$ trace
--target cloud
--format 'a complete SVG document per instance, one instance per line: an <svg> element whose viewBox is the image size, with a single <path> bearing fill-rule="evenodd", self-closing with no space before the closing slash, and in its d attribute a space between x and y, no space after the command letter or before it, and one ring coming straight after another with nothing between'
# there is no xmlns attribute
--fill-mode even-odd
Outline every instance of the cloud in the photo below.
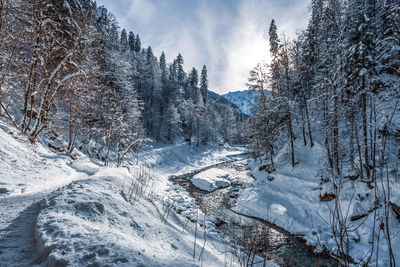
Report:
<svg viewBox="0 0 400 267"><path fill-rule="evenodd" d="M297 30L305 27L308 15L307 12L307 5L306 1L290 0L277 1L253 0L241 0L239 6L239 15L236 19L232 29L232 34L226 48L227 63L226 68L222 70L221 77L217 82L218 91L223 92L241 90L246 89L246 83L249 76L249 71L259 63L264 62L269 62L268 28L271 20L275 19L278 25L278 30L286 33L289 37L294 38Z"/></svg>
<svg viewBox="0 0 400 267"><path fill-rule="evenodd" d="M156 8L154 4L150 1L146 0L133 0L129 1L131 2L128 13L129 17L133 16L137 18L143 23L148 23L155 18L154 17L154 16L156 12Z"/></svg>
<svg viewBox="0 0 400 267"><path fill-rule="evenodd" d="M183 55L185 62L185 70L190 70L193 66L201 70L202 65L207 65L210 83L210 89L219 93L245 89L249 71L260 61L268 61L268 50L267 32L270 21L275 18L279 32L284 31L289 38L294 38L296 30L305 27L308 14L307 9L309 0L233 0L227 1L199 0L97 0L98 3L104 5L116 16L122 27L140 34L143 46L151 45L156 55L160 55L164 50L169 61L176 57L179 52Z"/></svg>

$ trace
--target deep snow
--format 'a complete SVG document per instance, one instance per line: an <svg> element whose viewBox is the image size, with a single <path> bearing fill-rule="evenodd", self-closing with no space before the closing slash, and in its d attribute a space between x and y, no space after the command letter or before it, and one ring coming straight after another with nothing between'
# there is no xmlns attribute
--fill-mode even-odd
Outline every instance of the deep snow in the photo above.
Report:
<svg viewBox="0 0 400 267"><path fill-rule="evenodd" d="M112 265L119 266L192 266L203 264L207 266L223 266L228 259L223 253L226 244L215 230L215 226L211 222L207 222L207 241L202 260L198 261L202 243L203 229L199 227L196 258L192 257L194 241L195 224L172 210L168 212L167 206L156 198L149 198L145 196L132 203L128 202L124 184L124 180L129 174L126 169L103 169L89 179L76 182L58 190L46 198L45 205L38 218L36 232L39 240L41 240L40 253L44 256L51 251L48 263L52 266L58 266L66 261L73 266L81 266L85 265L98 266Z"/></svg>
<svg viewBox="0 0 400 267"><path fill-rule="evenodd" d="M195 202L184 189L170 182L168 178L172 175L187 173L214 164L232 159L235 155L245 153L244 148L210 146L196 149L182 143L166 146L154 146L141 153L137 163L135 157L128 159L122 168L109 168L101 167L82 155L74 162L68 157L51 152L42 141L32 147L3 123L0 128L1 186L3 190L0 199L0 266L61 266L67 263L72 266L102 266L107 265L120 266L222 266L232 262L234 267L237 263L231 254L226 252L230 242L216 230L214 217L208 216L204 224L204 215L198 208ZM129 189L140 167L150 174L148 189L144 195L134 200L129 201ZM200 262L199 259L203 244L204 225L206 225L207 241ZM194 234L196 223L198 228L195 259L193 258Z"/></svg>
<svg viewBox="0 0 400 267"><path fill-rule="evenodd" d="M81 179L85 174L75 169L74 166L71 166L72 160L67 157L58 155L52 152L40 142L32 145L27 140L20 136L14 128L8 126L0 121L0 195L17 195L22 193L27 194L32 194L40 192L53 190L77 179Z"/></svg>

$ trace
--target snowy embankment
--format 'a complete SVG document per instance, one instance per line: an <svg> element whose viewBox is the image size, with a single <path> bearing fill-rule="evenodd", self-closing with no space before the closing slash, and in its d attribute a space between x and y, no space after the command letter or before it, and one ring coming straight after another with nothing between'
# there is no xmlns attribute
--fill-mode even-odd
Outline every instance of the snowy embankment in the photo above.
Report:
<svg viewBox="0 0 400 267"><path fill-rule="evenodd" d="M91 170L84 170L80 169L80 162L74 162L66 156L61 156L52 152L40 142L33 145L25 138L21 137L14 128L8 126L0 121L0 195L17 195L22 193L27 194L32 194L40 192L53 190L59 187L78 179L86 178L88 174L92 174L96 166L92 163L88 162L84 164L87 168L91 167Z"/></svg>
<svg viewBox="0 0 400 267"><path fill-rule="evenodd" d="M320 249L325 246L336 254L336 245L331 229L328 225L331 221L330 209L333 210L334 201L322 202L320 197L333 192L332 182L323 183L321 178L331 177L326 171L328 164L325 160L325 150L320 144L315 144L313 148L304 147L300 141L296 141L296 159L299 163L293 169L289 164L288 147L283 147L275 158L276 167L277 171L269 174L263 169L258 161L253 161L250 165L252 173L256 180L253 184L249 184L239 197L237 202L233 209L241 213L265 219L293 233L301 235L307 240L308 244L313 245ZM373 212L366 217L351 222L349 218L367 214L373 207L374 191L368 188L366 183L344 179L340 196L340 204L349 229L350 255L358 262L366 258L371 251L372 231L374 224ZM396 262L400 262L400 254L397 249L400 245L400 224L391 213L390 220L392 239ZM379 266L388 266L388 260L387 244L383 231L375 231L375 243L380 237L379 258ZM400 203L400 186L397 182L392 187L392 201ZM378 208L377 213L377 226L383 219L383 208ZM374 251L371 262L375 262L376 251Z"/></svg>

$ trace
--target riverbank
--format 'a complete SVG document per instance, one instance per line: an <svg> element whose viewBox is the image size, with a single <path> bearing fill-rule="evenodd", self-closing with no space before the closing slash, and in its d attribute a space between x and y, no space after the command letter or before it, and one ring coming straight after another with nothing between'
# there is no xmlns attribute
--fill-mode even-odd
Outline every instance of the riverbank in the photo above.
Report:
<svg viewBox="0 0 400 267"><path fill-rule="evenodd" d="M252 176L257 180L242 191L233 209L237 212L269 221L293 234L303 236L309 246L313 246L317 252L328 250L334 255L340 255L336 238L334 232L335 222L332 218L332 212L337 202L340 207L343 225L347 227L349 254L356 264L363 264L369 259L370 263L376 263L380 266L389 266L387 241L383 231L379 229L373 232L374 225L384 224L384 209L381 202L378 209L374 209L374 190L359 179L353 180L346 178L334 181L327 169L328 164L325 160L325 148L317 143L311 148L305 147L300 140L296 140L295 146L298 164L292 169L287 153L289 147L282 147L274 158L276 171L268 173L268 161L261 163L257 160L252 160L249 165ZM400 239L398 233L400 229L400 225L393 214L389 211L389 222L393 248L400 248ZM399 183L393 183L391 190L393 201L399 202L400 188ZM335 187L340 186L340 194L335 196ZM400 262L400 254L395 252L396 262ZM378 194L383 194L379 186L377 190ZM375 249L372 251L372 242L375 242ZM376 250L377 241L380 244ZM328 198L323 196L333 196Z"/></svg>
<svg viewBox="0 0 400 267"><path fill-rule="evenodd" d="M243 188L249 187L254 180L247 168L249 157L211 166L198 173L199 172L184 175L172 178L174 182L185 188L196 201L203 212L210 216L216 217L218 222L218 229L231 239L231 248L234 252L237 258L241 258L245 265L257 261L251 258L254 252L258 258L272 261L281 266L312 266L316 264L319 266L337 266L337 262L329 257L314 254L302 239L292 235L283 229L275 226L268 222L232 211L230 207L235 201L236 197L240 195ZM198 188L191 182L192 177L199 176L204 172L207 174L212 169L215 173L224 172L229 172L233 178L230 186L218 189L211 192Z"/></svg>

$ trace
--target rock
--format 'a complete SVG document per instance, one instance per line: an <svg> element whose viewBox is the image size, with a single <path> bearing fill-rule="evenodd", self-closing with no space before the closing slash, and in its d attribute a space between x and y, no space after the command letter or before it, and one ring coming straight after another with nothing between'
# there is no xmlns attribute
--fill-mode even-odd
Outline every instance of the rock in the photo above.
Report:
<svg viewBox="0 0 400 267"><path fill-rule="evenodd" d="M344 176L346 178L351 180L355 180L359 178L360 174L358 170L351 170L347 172Z"/></svg>
<svg viewBox="0 0 400 267"><path fill-rule="evenodd" d="M394 203L390 202L391 205L394 212L397 216L396 217L400 224L400 207Z"/></svg>
<svg viewBox="0 0 400 267"><path fill-rule="evenodd" d="M6 188L0 188L0 195L5 194L3 195L8 194L11 192Z"/></svg>
<svg viewBox="0 0 400 267"><path fill-rule="evenodd" d="M337 197L335 194L329 193L325 193L324 195L320 195L320 201L323 202L327 202L331 201Z"/></svg>
<svg viewBox="0 0 400 267"><path fill-rule="evenodd" d="M367 214L363 214L359 215L355 215L350 217L350 221L355 221L365 217L369 215Z"/></svg>

